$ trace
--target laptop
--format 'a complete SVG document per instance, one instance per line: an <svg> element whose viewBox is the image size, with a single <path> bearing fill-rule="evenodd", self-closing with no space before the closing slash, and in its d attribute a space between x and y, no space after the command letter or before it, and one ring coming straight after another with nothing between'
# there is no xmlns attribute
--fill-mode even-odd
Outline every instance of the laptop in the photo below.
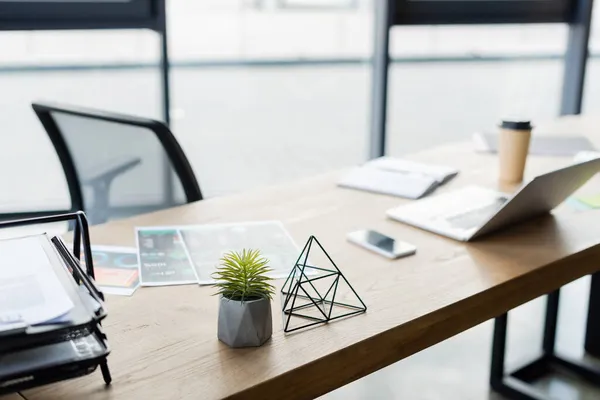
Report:
<svg viewBox="0 0 600 400"><path fill-rule="evenodd" d="M446 193L388 210L388 217L438 234L462 241L470 241L487 234L541 215L548 213L565 200L600 170L600 159L595 159L576 164L538 176L522 187L513 195L507 195L494 190L473 186Z"/></svg>

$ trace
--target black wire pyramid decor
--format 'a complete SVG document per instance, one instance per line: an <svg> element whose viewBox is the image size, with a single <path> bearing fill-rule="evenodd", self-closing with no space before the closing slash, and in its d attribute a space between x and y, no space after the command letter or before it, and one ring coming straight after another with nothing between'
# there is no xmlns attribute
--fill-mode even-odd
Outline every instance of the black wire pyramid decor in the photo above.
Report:
<svg viewBox="0 0 600 400"><path fill-rule="evenodd" d="M354 289L319 242L316 237L310 236L282 288L283 316L284 332L288 333L338 319L348 317L366 312L367 308ZM314 265L309 259L309 255L313 249L313 257L319 249L322 253L320 260L331 266L326 267Z"/></svg>

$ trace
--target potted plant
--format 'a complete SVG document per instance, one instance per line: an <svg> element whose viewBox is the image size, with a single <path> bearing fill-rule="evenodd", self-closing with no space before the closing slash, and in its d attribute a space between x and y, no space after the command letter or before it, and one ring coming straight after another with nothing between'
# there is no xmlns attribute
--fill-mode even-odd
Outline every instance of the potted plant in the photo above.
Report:
<svg viewBox="0 0 600 400"><path fill-rule="evenodd" d="M263 257L259 250L245 250L241 252L229 252L222 257L216 272L211 276L217 281L214 285L218 290L216 294L220 295L218 321L218 339L232 347L242 347L259 346L266 342L272 335L272 323L271 300L275 290L269 281L273 280L265 274L272 270L268 267L269 260Z"/></svg>

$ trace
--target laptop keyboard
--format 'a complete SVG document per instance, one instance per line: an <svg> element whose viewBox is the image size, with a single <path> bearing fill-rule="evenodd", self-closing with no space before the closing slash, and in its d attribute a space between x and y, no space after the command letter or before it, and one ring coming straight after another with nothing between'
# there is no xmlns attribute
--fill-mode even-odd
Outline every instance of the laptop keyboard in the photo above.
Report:
<svg viewBox="0 0 600 400"><path fill-rule="evenodd" d="M508 199L504 197L499 197L495 202L483 207L472 210L446 218L446 221L452 225L452 227L460 229L469 229L480 226L485 222L497 211L501 208L501 207Z"/></svg>

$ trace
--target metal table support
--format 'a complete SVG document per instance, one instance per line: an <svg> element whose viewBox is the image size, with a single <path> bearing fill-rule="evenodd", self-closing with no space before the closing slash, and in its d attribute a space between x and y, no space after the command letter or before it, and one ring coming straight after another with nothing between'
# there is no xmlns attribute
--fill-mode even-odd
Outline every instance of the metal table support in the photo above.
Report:
<svg viewBox="0 0 600 400"><path fill-rule="evenodd" d="M508 319L508 314L503 314L495 319L493 338L490 381L492 389L509 399L518 400L543 400L551 399L542 392L531 385L531 383L554 371L565 370L595 385L600 386L600 369L585 364L581 362L556 353L555 349L556 333L560 294L560 289L547 295L546 315L544 327L542 351L540 356L530 363L512 372L506 372L505 365L506 342Z"/></svg>
<svg viewBox="0 0 600 400"><path fill-rule="evenodd" d="M585 350L591 355L597 358L600 358L600 271L592 275L590 292L585 343Z"/></svg>

